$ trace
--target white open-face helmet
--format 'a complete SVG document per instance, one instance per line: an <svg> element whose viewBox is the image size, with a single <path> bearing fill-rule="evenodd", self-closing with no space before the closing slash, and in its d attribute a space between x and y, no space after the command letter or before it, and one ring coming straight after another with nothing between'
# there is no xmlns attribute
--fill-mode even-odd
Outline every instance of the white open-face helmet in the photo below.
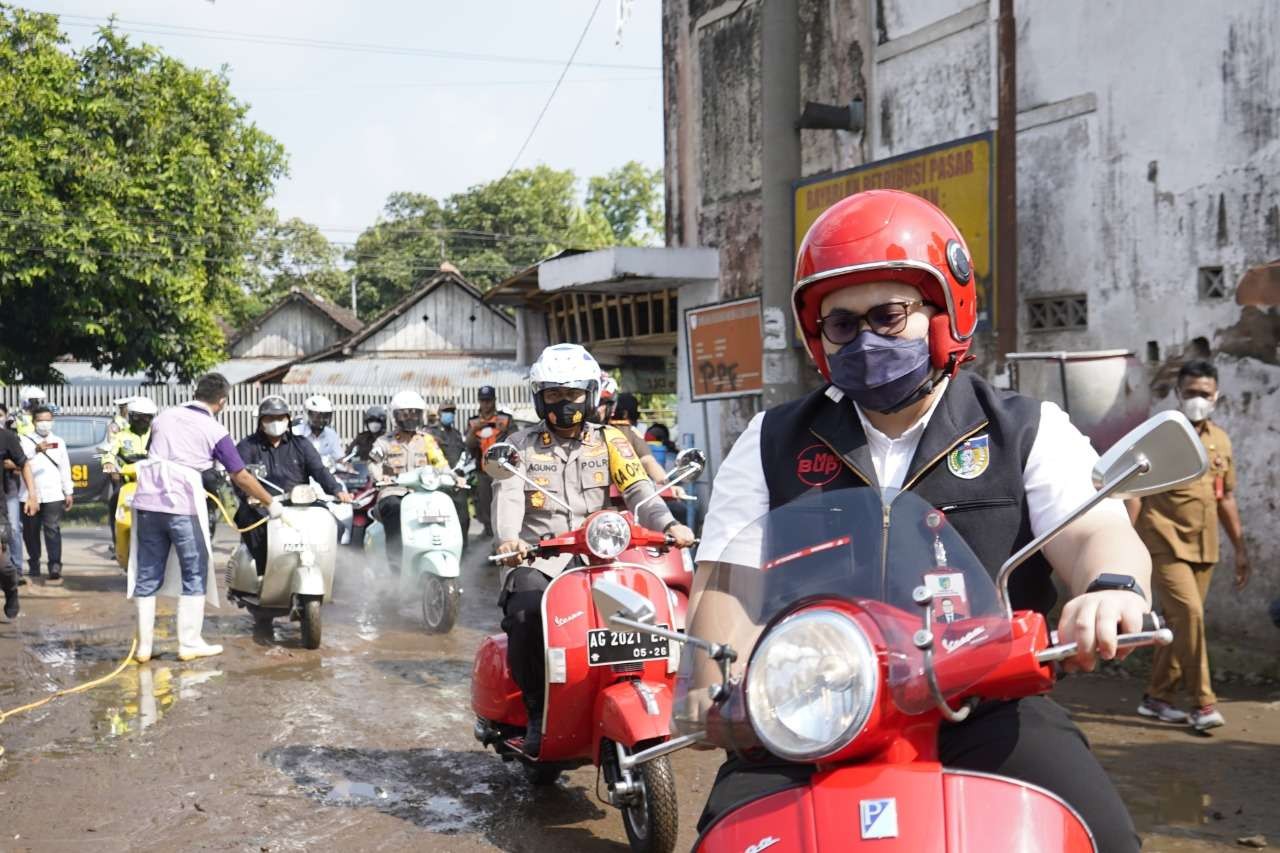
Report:
<svg viewBox="0 0 1280 853"><path fill-rule="evenodd" d="M155 416L158 412L158 408L155 402L149 398L144 396L138 396L129 399L127 411L130 415L148 415Z"/></svg>
<svg viewBox="0 0 1280 853"><path fill-rule="evenodd" d="M404 431L413 431L424 425L427 406L425 399L419 393L409 390L403 390L392 397L389 407L392 417L398 429Z"/></svg>
<svg viewBox="0 0 1280 853"><path fill-rule="evenodd" d="M305 400L304 405L304 409L308 412L325 413L332 414L334 410L332 402L325 395L312 395Z"/></svg>
<svg viewBox="0 0 1280 853"><path fill-rule="evenodd" d="M562 343L547 347L531 367L529 377L536 412L540 418L545 418L546 414L541 392L553 387L584 389L587 393L586 405L588 412L593 411L598 403L601 375L601 370L597 362L586 349L577 344Z"/></svg>
<svg viewBox="0 0 1280 853"><path fill-rule="evenodd" d="M46 401L47 396L44 390L35 386L25 386L20 389L20 399L23 406L28 407L33 403Z"/></svg>
<svg viewBox="0 0 1280 853"><path fill-rule="evenodd" d="M125 396L127 397L116 398L113 402L114 405L118 407L127 407L131 402L137 398L133 396Z"/></svg>

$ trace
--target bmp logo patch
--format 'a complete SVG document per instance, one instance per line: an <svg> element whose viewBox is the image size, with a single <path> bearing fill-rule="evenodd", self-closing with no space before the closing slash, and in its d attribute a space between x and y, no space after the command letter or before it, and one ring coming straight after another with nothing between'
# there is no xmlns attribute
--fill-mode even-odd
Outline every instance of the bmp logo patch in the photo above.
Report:
<svg viewBox="0 0 1280 853"><path fill-rule="evenodd" d="M817 487L825 485L833 481L839 473L841 466L839 458L825 444L813 444L801 451L797 456L796 473L799 480L808 486Z"/></svg>
<svg viewBox="0 0 1280 853"><path fill-rule="evenodd" d="M896 838L899 833L895 798L886 798L860 801L861 838L865 840Z"/></svg>
<svg viewBox="0 0 1280 853"><path fill-rule="evenodd" d="M988 435L983 435L968 439L949 453L947 457L948 468L952 474L961 479L974 479L981 475L987 468L990 462L989 439Z"/></svg>

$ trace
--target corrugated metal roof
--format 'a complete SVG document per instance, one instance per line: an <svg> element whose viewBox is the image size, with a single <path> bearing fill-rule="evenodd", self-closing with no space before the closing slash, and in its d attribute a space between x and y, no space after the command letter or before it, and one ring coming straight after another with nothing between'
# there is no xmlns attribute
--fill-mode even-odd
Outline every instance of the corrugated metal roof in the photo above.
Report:
<svg viewBox="0 0 1280 853"><path fill-rule="evenodd" d="M58 362L53 365L64 377L67 384L80 385L112 385L131 386L150 383L145 374L112 374L106 370L98 370L89 363L83 362ZM255 375L287 363L291 359L233 359L216 364L211 370L225 374L229 382L234 384Z"/></svg>
<svg viewBox="0 0 1280 853"><path fill-rule="evenodd" d="M527 379L527 368L519 366L513 361L483 358L455 357L442 357L431 359L396 358L382 359L356 358L294 365L282 380L284 384L334 385L347 386L405 386L423 388L454 389L477 388L483 385L502 386L523 385Z"/></svg>

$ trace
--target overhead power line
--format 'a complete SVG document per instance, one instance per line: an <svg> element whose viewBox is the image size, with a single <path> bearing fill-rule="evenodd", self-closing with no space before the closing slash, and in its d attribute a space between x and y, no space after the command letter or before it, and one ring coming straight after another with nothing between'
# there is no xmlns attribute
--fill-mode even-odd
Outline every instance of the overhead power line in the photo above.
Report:
<svg viewBox="0 0 1280 853"><path fill-rule="evenodd" d="M47 12L58 16L65 27L96 28L108 26L131 33L168 36L271 46L282 46L375 54L409 56L475 62L546 65L560 65L559 60L546 58L465 52L373 43L355 42L216 29L161 23ZM578 67L656 71L660 69L656 66L621 63L583 62ZM47 10L30 9L39 12Z"/></svg>
<svg viewBox="0 0 1280 853"><path fill-rule="evenodd" d="M505 177L513 171L534 135L553 100L569 69L573 64L579 50L602 3L602 0L596 0L594 7L561 73L546 102L543 106L527 136L517 152L504 176Z"/></svg>

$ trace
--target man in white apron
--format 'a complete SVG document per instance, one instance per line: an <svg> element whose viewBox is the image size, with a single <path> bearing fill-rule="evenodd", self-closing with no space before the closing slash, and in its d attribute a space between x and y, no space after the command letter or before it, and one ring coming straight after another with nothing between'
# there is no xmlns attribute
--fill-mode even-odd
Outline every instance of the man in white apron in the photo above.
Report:
<svg viewBox="0 0 1280 853"><path fill-rule="evenodd" d="M210 373L198 381L193 402L163 411L152 424L148 459L138 466L127 595L136 602L138 618L138 644L134 659L141 663L151 659L157 593L178 597L177 628L180 661L219 654L223 647L205 643L201 635L205 602L219 606L215 577L212 568L212 551L201 472L220 462L241 491L260 500L274 518L282 515L282 508L246 469L226 429L216 419L226 403L230 385L221 374Z"/></svg>

